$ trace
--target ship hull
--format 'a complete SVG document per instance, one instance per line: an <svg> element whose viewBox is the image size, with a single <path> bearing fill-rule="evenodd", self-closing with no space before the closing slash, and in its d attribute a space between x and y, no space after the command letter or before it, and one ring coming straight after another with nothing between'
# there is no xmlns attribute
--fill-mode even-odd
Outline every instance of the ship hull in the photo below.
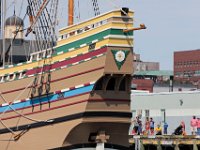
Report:
<svg viewBox="0 0 200 150"><path fill-rule="evenodd" d="M86 144L96 145L99 143L105 143L123 147L129 147L128 134L130 123L131 114L130 109L130 91L131 77L133 70L132 33L129 35L123 33L124 23L122 17L121 11L115 11L99 17L85 23L67 28L60 31L61 34L72 32L76 29L103 19L107 19L107 24L102 24L98 27L73 36L68 39L61 39L55 49L56 51L53 56L45 59L34 60L13 66L8 66L1 71L2 74L0 86L1 91L0 98L1 103L0 108L1 125L0 126L0 144L2 149L57 149L61 147L69 147L77 145ZM128 27L131 23L131 17L124 17ZM35 55L40 56L37 52L31 56L32 59ZM97 139L103 135L100 133L104 133L103 138ZM130 23L127 23L127 18L130 19Z"/></svg>

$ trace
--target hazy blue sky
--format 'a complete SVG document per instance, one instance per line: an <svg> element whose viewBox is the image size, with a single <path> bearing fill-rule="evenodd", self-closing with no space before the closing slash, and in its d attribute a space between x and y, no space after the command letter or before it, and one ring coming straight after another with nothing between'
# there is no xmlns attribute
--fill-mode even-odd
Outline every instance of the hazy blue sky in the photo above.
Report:
<svg viewBox="0 0 200 150"><path fill-rule="evenodd" d="M99 4L101 13L112 10L112 9L119 8L123 6L127 6L135 11L135 26L137 26L141 23L145 23L147 27L147 30L140 31L136 31L134 35L135 40L135 44L134 51L140 54L143 61L156 61L160 62L161 69L173 69L173 52L176 51L183 50L200 49L200 0L99 0ZM75 10L81 9L80 14L81 20L94 16L91 5L91 0L75 0L76 5ZM67 0L60 0L61 5L59 7L58 20L59 18L60 23L59 27L65 27L67 20ZM21 0L15 0L19 5ZM20 8L19 6L15 10L19 12ZM76 12L75 17L79 16L79 13Z"/></svg>
<svg viewBox="0 0 200 150"><path fill-rule="evenodd" d="M127 6L135 11L135 27L141 23L145 23L147 27L147 30L140 31L136 31L134 35L135 40L135 44L134 51L140 54L143 61L156 61L160 62L160 68L166 70L170 69L171 71L173 68L173 51L185 50L200 49L200 0L99 0L99 3L101 12L105 12L118 7ZM89 8L90 4L88 3L92 0L81 0L79 1L81 9L85 9L81 13L81 18L88 17L93 15L93 11ZM75 2L78 3L78 1Z"/></svg>

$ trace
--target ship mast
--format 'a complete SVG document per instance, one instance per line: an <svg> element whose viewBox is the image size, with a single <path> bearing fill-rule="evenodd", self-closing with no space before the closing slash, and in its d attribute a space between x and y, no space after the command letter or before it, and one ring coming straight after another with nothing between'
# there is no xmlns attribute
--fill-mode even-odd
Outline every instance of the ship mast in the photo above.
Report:
<svg viewBox="0 0 200 150"><path fill-rule="evenodd" d="M3 17L2 20L3 18L2 25L3 23L2 27L3 25L2 29L2 33L3 35L2 34L3 38L3 56L2 54L3 58L3 69L5 66L5 48L6 50L5 45L6 45L5 36L5 28L6 14L6 0L4 0L3 3L3 12L2 10L3 14Z"/></svg>
<svg viewBox="0 0 200 150"><path fill-rule="evenodd" d="M74 9L74 0L68 0L68 26L73 25Z"/></svg>

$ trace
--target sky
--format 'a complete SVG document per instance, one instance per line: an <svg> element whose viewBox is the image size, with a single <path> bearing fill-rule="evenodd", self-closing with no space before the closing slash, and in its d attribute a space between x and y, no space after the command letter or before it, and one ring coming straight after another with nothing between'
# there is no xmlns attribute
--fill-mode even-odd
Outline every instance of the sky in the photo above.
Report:
<svg viewBox="0 0 200 150"><path fill-rule="evenodd" d="M140 54L143 61L151 61L160 62L160 70L173 70L173 55L174 51L187 50L200 49L200 0L98 0L99 5L101 14L111 10L116 9L123 7L128 7L135 12L134 19L134 26L138 27L140 23L144 23L147 27L147 29L134 32L134 52ZM75 0L75 11L76 9L75 17L75 21L82 21L94 16L92 8L91 0ZM59 10L58 14L59 28L63 27L67 25L67 0L60 0ZM25 0L12 0L11 2L16 2L16 12L21 12L21 6L22 2L25 3Z"/></svg>
<svg viewBox="0 0 200 150"><path fill-rule="evenodd" d="M128 7L135 12L134 21L134 26L139 26L140 23L144 23L147 27L147 30L134 31L134 49L135 53L140 53L142 61L151 61L160 62L160 70L173 70L173 57L174 51L191 50L200 49L200 0L98 0L101 13L114 9L124 7ZM87 17L91 17L94 13L89 7L89 2L92 0L80 0L79 3L80 7L83 11L81 13L81 18L85 19L83 15Z"/></svg>

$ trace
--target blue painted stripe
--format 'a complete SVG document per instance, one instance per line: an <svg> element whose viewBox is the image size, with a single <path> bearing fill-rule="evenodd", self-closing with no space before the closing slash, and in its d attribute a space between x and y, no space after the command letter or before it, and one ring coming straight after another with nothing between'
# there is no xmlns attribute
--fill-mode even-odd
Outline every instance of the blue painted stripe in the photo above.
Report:
<svg viewBox="0 0 200 150"><path fill-rule="evenodd" d="M17 109L24 108L35 105L47 102L50 102L55 101L59 99L59 94L52 94L47 97L37 98L23 102L10 105L13 107L11 108ZM85 93L92 91L92 90L94 86L94 84L90 85L76 89L68 91L62 93L63 95L62 99L63 98L67 98L73 96L74 96ZM8 106L2 106L4 107L0 107L0 113L4 112L5 110L7 111L11 111L12 109Z"/></svg>

